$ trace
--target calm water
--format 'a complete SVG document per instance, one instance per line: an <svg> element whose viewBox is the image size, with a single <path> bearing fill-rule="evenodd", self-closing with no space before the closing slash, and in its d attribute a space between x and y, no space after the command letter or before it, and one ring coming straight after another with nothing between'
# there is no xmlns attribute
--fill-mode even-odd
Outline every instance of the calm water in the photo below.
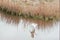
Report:
<svg viewBox="0 0 60 40"><path fill-rule="evenodd" d="M18 17L15 17L14 16L12 17L13 16L9 17L9 16L5 16L5 15L0 14L0 40L59 40L59 26L60 26L60 23L59 22L54 23L50 26L50 22L49 25L47 26L44 25L44 23L41 22L41 21L38 21L38 20L22 19ZM43 25L43 26L40 26L40 25ZM46 25L47 23L45 23ZM45 26L44 28L43 26Z"/></svg>
<svg viewBox="0 0 60 40"><path fill-rule="evenodd" d="M0 12L0 40L59 40L59 27L60 27L60 22L56 22L54 21L54 22L45 22L40 20L28 19L26 18L17 17L17 16L6 15L5 13ZM17 9L17 7L19 8L18 5L14 7L15 4L14 3L13 4L9 2L9 4L7 4L8 3L8 0L6 1L6 5L5 5L5 1L3 3L2 2L0 2L0 5L1 5L1 3L2 3L3 6L5 6L10 9L11 6L13 7L11 9L13 8L14 9L16 8ZM56 1L56 3L53 2L51 6L51 8L53 8L53 13L55 9L55 6L59 8L58 5L59 5L59 0ZM22 8L25 11L24 8L26 9L26 11L30 11L28 9L34 10L33 9L31 9L32 7L31 8L28 7L28 8L27 7L25 8L25 6L24 7L25 3L20 4L21 6L23 6ZM39 3L39 0L37 0L34 2L34 5L33 8L35 9L34 6L36 6L36 7L40 5ZM46 13L47 12L48 14L49 10L47 10L46 12L42 10L42 12L45 12ZM46 7L44 4L43 8L41 8L45 10L45 7ZM35 5L35 2L36 2L37 6ZM48 7L47 8L51 9L49 8L50 6ZM10 0L11 2L13 1ZM10 3L11 5L9 5ZM10 6L8 7L8 5ZM42 7L42 5L41 6ZM1 1L1 0L0 0ZM17 1L16 1L17 2ZM19 1L18 1L19 2ZM30 1L29 1L30 2ZM33 3L33 2L32 2ZM19 4L19 3L18 3ZM56 3L57 3L57 4ZM56 5L55 5L56 4ZM57 5L57 6L56 5ZM27 9L26 9L27 8ZM20 10L20 9L19 9ZM38 11L39 12L39 11ZM48 12L47 12L48 11ZM51 11L50 11L51 12Z"/></svg>

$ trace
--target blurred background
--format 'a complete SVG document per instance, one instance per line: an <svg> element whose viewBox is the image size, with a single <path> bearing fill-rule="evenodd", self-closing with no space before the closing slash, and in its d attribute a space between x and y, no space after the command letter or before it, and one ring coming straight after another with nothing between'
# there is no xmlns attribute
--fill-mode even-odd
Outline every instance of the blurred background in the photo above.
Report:
<svg viewBox="0 0 60 40"><path fill-rule="evenodd" d="M59 26L60 26L60 22L50 23L49 24L46 23L47 24L40 22L38 20L23 19L23 18L15 17L13 16L13 17L10 16L10 17L6 15L6 16L2 14L0 14L0 40L59 40ZM45 25L44 24L45 24ZM51 24L51 25L50 25ZM45 27L44 27L45 26Z"/></svg>

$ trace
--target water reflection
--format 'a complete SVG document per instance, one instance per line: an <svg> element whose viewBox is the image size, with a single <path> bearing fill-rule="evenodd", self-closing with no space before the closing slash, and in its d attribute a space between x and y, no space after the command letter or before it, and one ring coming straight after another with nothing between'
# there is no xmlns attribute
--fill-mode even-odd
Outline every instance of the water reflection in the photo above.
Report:
<svg viewBox="0 0 60 40"><path fill-rule="evenodd" d="M42 28L46 28L45 27L53 25L54 22L55 24L55 21L48 21L48 22L36 19L27 18L17 17L19 16L14 16L2 13L1 11L0 13L1 19L5 20L3 19L5 19L7 23L10 23L19 24L19 21L22 19L25 23L29 22L30 23L34 23L38 25L38 27L43 26Z"/></svg>
<svg viewBox="0 0 60 40"><path fill-rule="evenodd" d="M41 30L40 29L44 30L47 29L52 28L55 23L56 25L56 22L54 21L45 22L40 20L29 19L25 18L17 17L18 16L7 15L1 12L0 13L0 19L2 20L7 22L5 23L11 24L11 23L15 25L19 25L19 23L23 24L19 26L23 27L21 26L24 25L23 28L26 29L27 28L31 34L31 37L34 38L36 32L36 28L37 29ZM19 28L20 27L17 27L17 31Z"/></svg>
<svg viewBox="0 0 60 40"><path fill-rule="evenodd" d="M13 23L18 24L19 22L19 17L9 15L3 14L1 11L0 13L1 19L7 22L8 23Z"/></svg>

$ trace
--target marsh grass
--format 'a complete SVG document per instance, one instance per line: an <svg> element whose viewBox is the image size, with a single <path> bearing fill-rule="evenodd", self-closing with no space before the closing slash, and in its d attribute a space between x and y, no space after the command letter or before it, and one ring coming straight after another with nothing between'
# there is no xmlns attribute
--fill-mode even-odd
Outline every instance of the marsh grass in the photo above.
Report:
<svg viewBox="0 0 60 40"><path fill-rule="evenodd" d="M12 9L11 10L9 9L8 8L9 8L8 5L10 5L10 4L6 5L8 8L0 6L0 16L2 17L0 19L2 19L4 21L6 20L6 23L9 23L10 24L12 23L12 24L18 25L21 19L25 22L25 26L28 21L29 23L34 23L38 25L37 28L40 29L42 28L42 29L45 29L45 28L51 28L53 26L53 23L56 23L57 17L52 15L52 16L49 16L49 14L48 13L50 13L53 12L54 14L55 10L52 9L53 11L50 10L48 10L48 8L50 9L49 6L46 5L44 3L42 5L38 5L41 6L42 9L41 10L42 10L43 14L47 14L48 16L45 16L45 15L39 15L40 13L36 13L36 14L34 14L34 10L33 13L28 12L28 14L27 13L23 13L23 12L16 12L17 10L16 11L13 11ZM31 32L31 36L34 37L35 30ZM45 0L46 2L52 2L53 0ZM15 7L11 4L12 5L11 8L15 9ZM27 12L29 8L27 8ZM55 5L53 5L55 7ZM59 17L58 19L60 19ZM34 8L34 5L33 5ZM36 10L39 11L39 10ZM38 15L35 15L38 14ZM18 8L16 7L18 9ZM21 10L19 9L19 10ZM46 12L45 11L46 10ZM24 27L26 27L24 26ZM24 3L23 3L24 4ZM4 4L3 4L4 5ZM29 4L28 5L29 5ZM24 5L23 5L24 6ZM27 5L26 5L27 6ZM43 7L43 8L42 7ZM52 8L53 8L53 7ZM25 8L26 9L26 8ZM48 11L48 12L47 12ZM54 12L53 12L54 11ZM42 13L41 13L42 14Z"/></svg>

